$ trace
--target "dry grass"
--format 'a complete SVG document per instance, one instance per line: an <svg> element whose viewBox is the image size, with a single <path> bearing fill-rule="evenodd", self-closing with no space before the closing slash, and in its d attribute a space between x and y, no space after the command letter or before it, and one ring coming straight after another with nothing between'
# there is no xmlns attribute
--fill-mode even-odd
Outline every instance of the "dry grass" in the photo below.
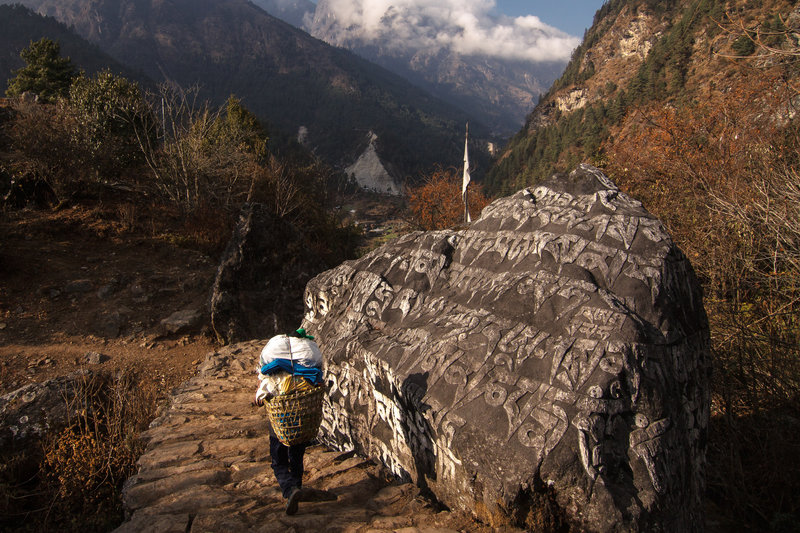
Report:
<svg viewBox="0 0 800 533"><path fill-rule="evenodd" d="M158 396L156 388L137 381L135 373L120 372L116 374L85 374L76 384L76 394L68 403L69 420L63 430L45 438L39 445L6 452L0 473L0 529L11 531L107 531L119 525L123 518L121 491L123 482L135 472L136 461L144 449L139 435L155 414Z"/></svg>

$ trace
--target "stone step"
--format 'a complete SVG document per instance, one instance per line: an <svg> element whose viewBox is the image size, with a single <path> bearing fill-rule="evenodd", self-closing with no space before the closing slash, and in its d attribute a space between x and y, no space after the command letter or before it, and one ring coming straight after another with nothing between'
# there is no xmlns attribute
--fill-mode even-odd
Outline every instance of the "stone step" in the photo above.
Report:
<svg viewBox="0 0 800 533"><path fill-rule="evenodd" d="M306 455L305 496L296 515L285 515L285 504L270 466L266 412L250 404L257 382L254 370L263 341L233 345L209 355L197 376L174 391L170 405L143 435L148 447L139 460L139 472L126 483L123 496L128 518L116 531L120 533L139 532L190 532L223 531L232 533L250 531L269 532L354 532L453 533L457 531L497 531L473 522L464 515L439 511L419 495L419 488L393 480L385 468L357 455L328 449L320 445L309 446Z"/></svg>

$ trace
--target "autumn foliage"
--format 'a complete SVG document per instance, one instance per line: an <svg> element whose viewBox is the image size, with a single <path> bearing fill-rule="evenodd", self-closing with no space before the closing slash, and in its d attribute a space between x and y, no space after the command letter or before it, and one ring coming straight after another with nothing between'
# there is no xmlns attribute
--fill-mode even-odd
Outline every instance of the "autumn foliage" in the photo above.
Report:
<svg viewBox="0 0 800 533"><path fill-rule="evenodd" d="M692 105L674 106L653 105L639 110L629 117L626 128L605 146L607 169L614 180L665 222L678 245L689 256L705 287L705 305L710 318L714 364L714 379L712 397L712 430L709 444L708 495L721 506L737 509L737 519L779 531L783 520L800 512L796 495L800 489L800 448L795 437L800 428L800 227L800 162L797 157L798 139L789 111L794 92L778 79L759 71L729 89L709 96Z"/></svg>
<svg viewBox="0 0 800 533"><path fill-rule="evenodd" d="M464 221L464 207L462 199L462 178L454 168L444 169L440 168L425 176L423 184L407 191L408 207L413 222L422 229L427 231L452 227ZM477 218L484 207L489 204L489 199L485 196L480 185L472 181L468 188L470 215L473 219Z"/></svg>

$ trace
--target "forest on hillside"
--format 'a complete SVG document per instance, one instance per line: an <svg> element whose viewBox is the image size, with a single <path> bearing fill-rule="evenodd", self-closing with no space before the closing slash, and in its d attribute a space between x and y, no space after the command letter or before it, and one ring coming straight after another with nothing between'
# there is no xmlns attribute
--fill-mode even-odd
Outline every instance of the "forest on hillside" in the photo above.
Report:
<svg viewBox="0 0 800 533"><path fill-rule="evenodd" d="M13 77L13 72L25 65L19 53L32 42L46 37L59 43L62 56L71 58L74 64L89 74L93 74L106 69L142 84L149 89L156 85L144 75L123 65L105 53L98 47L81 38L65 25L50 17L43 17L18 4L8 5L0 3L0 51L0 93L6 90L6 82Z"/></svg>
<svg viewBox="0 0 800 533"><path fill-rule="evenodd" d="M349 186L345 177L336 173L297 145L278 154L269 150L269 134L255 116L233 95L220 107L198 97L198 89L163 85L153 92L144 90L138 83L104 69L92 76L78 70L70 59L62 56L59 43L44 37L21 51L26 65L16 71L8 84L10 107L4 114L0 191L7 206L33 204L55 206L101 196L106 189L121 188L139 192L142 202L173 206L189 219L201 213L215 228L207 228L212 252L219 249L244 202L261 202L273 206L276 216L289 220L307 233L333 265L354 253L353 229L342 226L328 212L332 194ZM37 95L35 99L24 96L28 93Z"/></svg>

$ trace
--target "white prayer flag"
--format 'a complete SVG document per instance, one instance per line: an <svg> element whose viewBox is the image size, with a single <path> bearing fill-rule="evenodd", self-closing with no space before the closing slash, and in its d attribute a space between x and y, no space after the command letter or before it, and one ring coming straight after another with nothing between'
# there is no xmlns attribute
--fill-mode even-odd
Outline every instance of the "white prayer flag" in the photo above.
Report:
<svg viewBox="0 0 800 533"><path fill-rule="evenodd" d="M464 204L464 218L467 223L471 222L471 218L469 213L468 200L468 188L471 178L469 172L468 140L468 123L467 125L467 131L465 137L464 166L462 184L462 197Z"/></svg>
<svg viewBox="0 0 800 533"><path fill-rule="evenodd" d="M469 172L468 142L466 138L465 140L464 163L463 177L462 184L462 194L466 193L469 184L471 179Z"/></svg>

